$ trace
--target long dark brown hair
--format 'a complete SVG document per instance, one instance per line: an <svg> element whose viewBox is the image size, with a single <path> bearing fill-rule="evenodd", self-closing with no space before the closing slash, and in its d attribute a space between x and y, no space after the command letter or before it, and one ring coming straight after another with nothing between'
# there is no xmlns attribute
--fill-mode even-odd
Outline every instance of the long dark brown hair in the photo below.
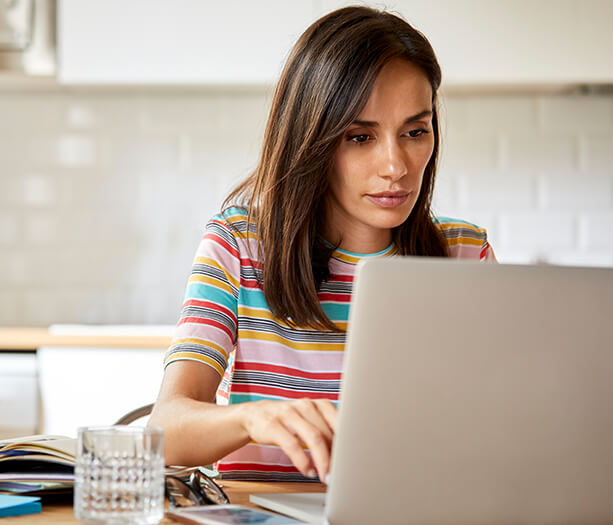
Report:
<svg viewBox="0 0 613 525"><path fill-rule="evenodd" d="M319 285L328 277L328 261L334 249L321 238L325 216L325 199L334 153L346 129L360 114L368 99L378 73L390 59L401 57L420 67L425 73L432 87L434 150L424 172L420 194L408 219L393 230L392 237L399 255L448 256L447 246L433 222L431 202L436 170L439 136L436 94L441 82L441 71L432 47L422 34L397 15L356 5L336 10L314 22L297 41L286 63L275 91L258 166L252 174L226 198L223 207L238 204L248 208L249 224L254 223L261 241L258 257L262 264L263 291L267 302L274 314L292 325L337 331L341 330L325 315L318 298Z"/></svg>

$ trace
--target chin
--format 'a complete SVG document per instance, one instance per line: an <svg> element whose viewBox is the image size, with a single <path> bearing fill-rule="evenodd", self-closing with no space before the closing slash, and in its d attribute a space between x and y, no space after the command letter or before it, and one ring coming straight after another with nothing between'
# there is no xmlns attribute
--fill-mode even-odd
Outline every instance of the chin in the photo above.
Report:
<svg viewBox="0 0 613 525"><path fill-rule="evenodd" d="M395 228L403 224L409 217L413 208L412 206L408 209L401 209L387 210L378 217L376 221L378 227L384 229L390 229Z"/></svg>
<svg viewBox="0 0 613 525"><path fill-rule="evenodd" d="M403 214L402 218L398 218L393 220L391 218L386 220L377 221L373 223L373 226L379 229L384 230L389 230L397 227L403 224L407 219L408 215L404 216Z"/></svg>

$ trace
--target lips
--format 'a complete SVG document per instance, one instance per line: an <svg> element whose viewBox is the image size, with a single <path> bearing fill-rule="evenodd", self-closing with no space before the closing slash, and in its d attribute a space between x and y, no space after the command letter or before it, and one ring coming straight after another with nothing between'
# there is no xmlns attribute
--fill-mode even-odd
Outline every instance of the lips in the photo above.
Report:
<svg viewBox="0 0 613 525"><path fill-rule="evenodd" d="M377 193L370 194L366 194L366 196L370 201L378 206L385 208L393 208L399 206L405 202L409 196L409 192L401 190L399 191L388 191Z"/></svg>

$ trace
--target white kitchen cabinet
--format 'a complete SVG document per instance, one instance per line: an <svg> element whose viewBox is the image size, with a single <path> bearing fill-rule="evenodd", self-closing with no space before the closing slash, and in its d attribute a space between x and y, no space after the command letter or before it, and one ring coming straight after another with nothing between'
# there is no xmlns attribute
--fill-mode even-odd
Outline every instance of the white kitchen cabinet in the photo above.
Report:
<svg viewBox="0 0 613 525"><path fill-rule="evenodd" d="M109 425L131 410L155 401L162 379L164 349L139 349L129 348L61 347L52 346L38 348L39 379L42 403L42 433L76 436L78 426Z"/></svg>
<svg viewBox="0 0 613 525"><path fill-rule="evenodd" d="M92 84L268 84L274 82L294 41L316 17L313 1L261 0L256 1L226 0L222 2L206 0L58 0L58 78L61 83Z"/></svg>
<svg viewBox="0 0 613 525"><path fill-rule="evenodd" d="M339 7L356 3L352 0L229 0L222 2L207 0L58 0L58 80L66 84L255 85L274 83L295 40L316 18ZM436 51L443 70L445 85L450 87L509 86L556 86L613 83L613 32L609 29L613 14L613 0L390 0L384 3L364 2L400 13L428 37Z"/></svg>
<svg viewBox="0 0 613 525"><path fill-rule="evenodd" d="M37 380L37 362L35 353L23 352L16 353L8 352L0 352L0 439L37 433L39 424L39 396Z"/></svg>
<svg viewBox="0 0 613 525"><path fill-rule="evenodd" d="M390 0L385 3L386 8L399 13L428 37L438 56L443 72L444 84L450 87L509 86L550 86L613 83L613 32L610 25L613 20L613 0ZM322 0L320 13L323 13L354 2L335 0ZM368 2L376 7L381 7L380 3Z"/></svg>

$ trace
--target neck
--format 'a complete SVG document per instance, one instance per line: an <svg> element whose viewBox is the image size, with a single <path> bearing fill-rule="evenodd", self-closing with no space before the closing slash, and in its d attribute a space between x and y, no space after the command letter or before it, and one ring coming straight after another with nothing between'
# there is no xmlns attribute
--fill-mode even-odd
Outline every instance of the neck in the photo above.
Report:
<svg viewBox="0 0 613 525"><path fill-rule="evenodd" d="M392 233L390 229L375 230L368 228L355 227L348 231L336 231L329 229L323 234L327 240L339 248L353 253L364 254L380 252L388 247L392 241Z"/></svg>
<svg viewBox="0 0 613 525"><path fill-rule="evenodd" d="M339 206L331 206L329 201L327 201L326 212L323 235L325 239L339 248L354 253L361 254L376 253L385 249L391 244L392 238L392 230L389 228L378 228L373 226L356 220L350 216Z"/></svg>

